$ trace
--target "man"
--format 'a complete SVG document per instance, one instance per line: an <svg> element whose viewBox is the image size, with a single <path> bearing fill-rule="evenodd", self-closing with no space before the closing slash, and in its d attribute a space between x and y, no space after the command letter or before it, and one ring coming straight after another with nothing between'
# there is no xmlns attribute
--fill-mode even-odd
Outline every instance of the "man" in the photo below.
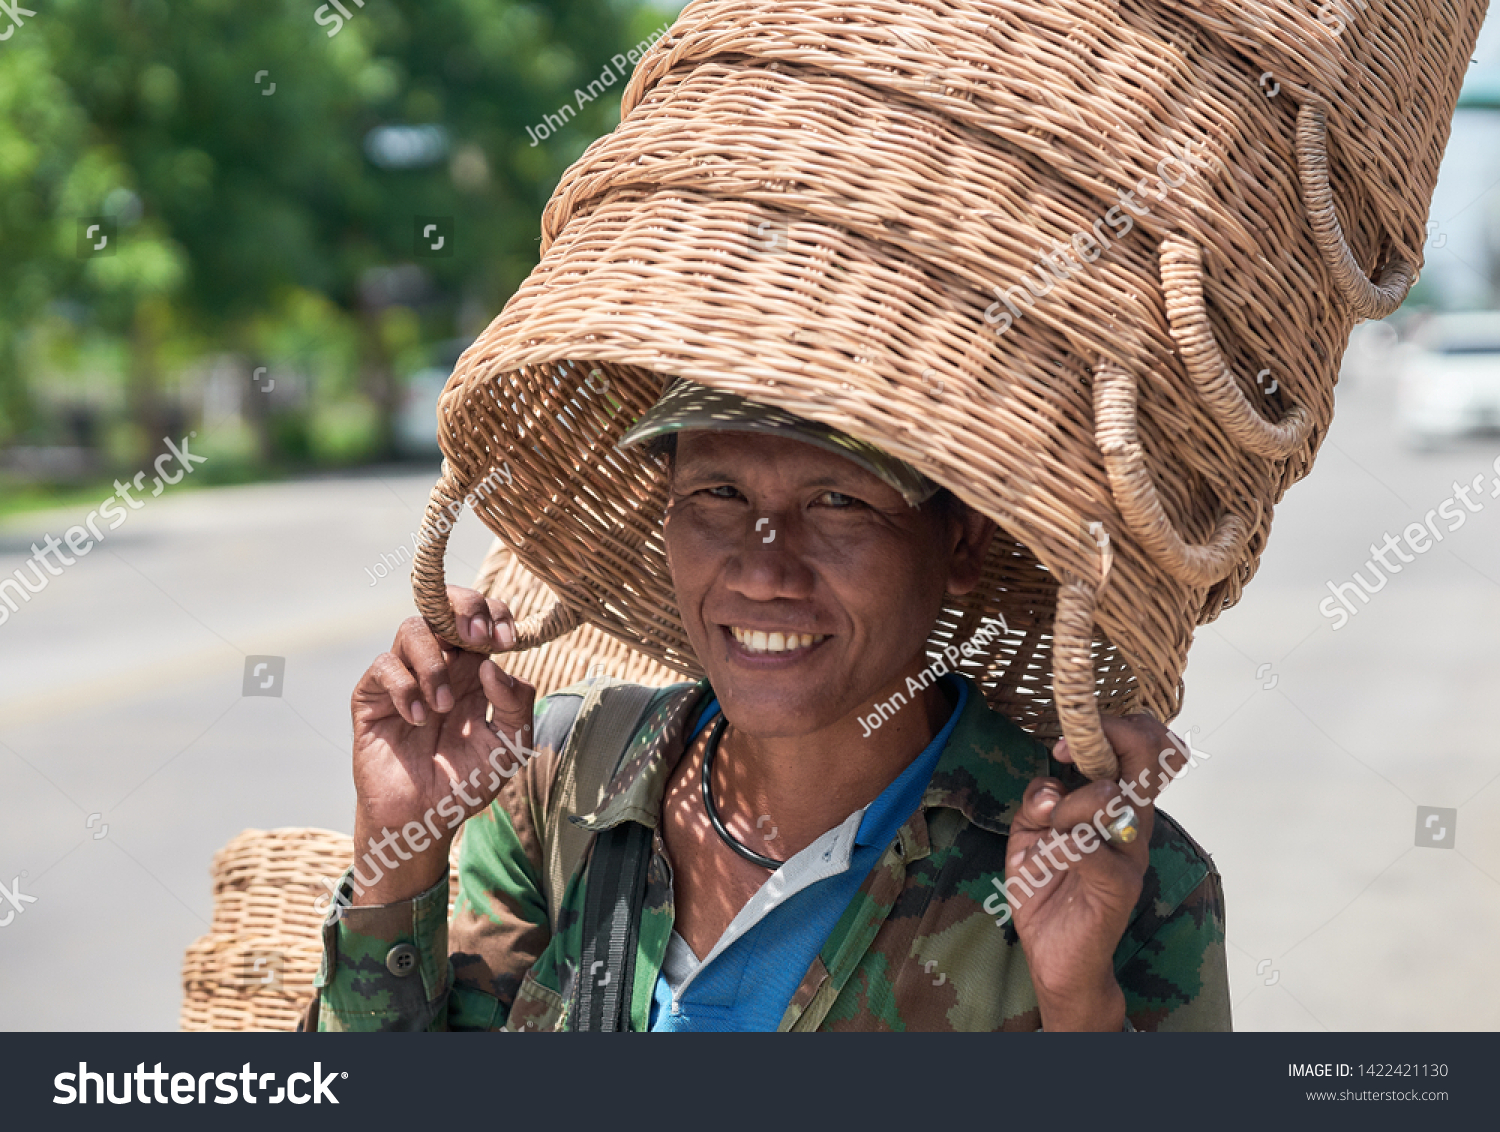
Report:
<svg viewBox="0 0 1500 1132"><path fill-rule="evenodd" d="M548 723L564 696L549 697L533 715L534 691L484 655L515 645L514 619L501 602L449 587L466 652L443 645L420 618L409 619L354 691L356 842L380 855L346 877L326 931L317 1018L320 1029L570 1029L588 1024L579 1002L615 977L622 1028L660 1030L888 1029L1027 1030L1228 1029L1220 878L1197 846L1151 803L1184 759L1180 743L1148 716L1104 720L1125 783L1082 780L1062 741L1051 752L985 704L978 685L929 658L928 642L945 599L977 586L994 523L878 449L782 411L678 380L620 443L648 443L666 465L671 491L663 531L679 612L707 679L656 694L586 825L599 839L637 833L644 892L630 913L628 963L588 963L590 919L629 894L586 863L548 907L548 812L564 747ZM466 817L451 945L446 921L448 850L459 818Z"/></svg>

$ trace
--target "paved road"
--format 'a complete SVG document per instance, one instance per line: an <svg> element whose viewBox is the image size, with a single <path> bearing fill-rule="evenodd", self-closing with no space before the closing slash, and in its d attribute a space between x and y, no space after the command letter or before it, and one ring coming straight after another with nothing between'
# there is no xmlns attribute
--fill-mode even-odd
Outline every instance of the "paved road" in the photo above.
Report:
<svg viewBox="0 0 1500 1132"><path fill-rule="evenodd" d="M1292 488L1279 509L1264 562L1241 604L1198 632L1186 676L1187 697L1175 729L1201 728L1193 740L1214 757L1171 787L1164 804L1214 853L1228 891L1231 972L1238 1028L1287 1030L1492 1030L1500 1028L1500 986L1493 977L1494 940L1500 936L1500 745L1492 721L1500 679L1500 509L1494 440L1428 456L1408 454L1395 440L1389 375L1376 370L1345 374L1331 431L1310 477ZM1482 474L1479 511L1394 576L1339 630L1317 609L1330 590L1366 568L1371 546L1400 533ZM1418 806L1458 810L1444 848L1417 847ZM1434 837L1448 822L1425 825Z"/></svg>
<svg viewBox="0 0 1500 1132"><path fill-rule="evenodd" d="M206 932L212 909L208 869L214 851L243 829L300 826L352 829L348 698L360 674L414 609L407 581L391 575L373 585L368 569L410 542L435 475L407 467L356 478L206 490L156 498L91 551L0 627L0 869L4 882L25 870L24 890L37 898L0 936L0 1029L176 1029L180 1002L180 967L185 946ZM87 512L34 515L0 526L0 578L11 575L48 531L58 536ZM468 512L450 542L449 567L454 580L471 581L491 537ZM285 680L281 698L241 696L246 656L284 656Z"/></svg>
<svg viewBox="0 0 1500 1132"><path fill-rule="evenodd" d="M1194 742L1211 756L1172 788L1165 804L1216 857L1228 890L1231 970L1238 1026L1243 1029L1500 1029L1500 990L1491 973L1500 924L1500 742L1490 721L1500 679L1500 499L1489 500L1495 444L1419 458L1402 452L1391 437L1389 388L1377 375L1355 374L1341 386L1338 416L1313 474L1284 500L1263 565L1240 605L1197 634L1179 730L1197 725ZM178 1021L181 955L211 918L208 866L214 851L245 827L351 827L347 698L359 674L412 610L407 582L393 576L372 586L366 569L411 537L433 476L401 469L352 478L181 493L154 500L0 627L0 882L19 874L35 903L0 932L0 1029L173 1029ZM1387 530L1396 534L1483 472L1485 505L1459 530L1412 563L1338 632L1318 610L1328 580L1347 581ZM0 579L22 565L33 542L84 517L70 510L0 524ZM286 657L284 694L278 699L241 696L246 656ZM489 536L469 514L450 548L449 577L470 580ZM1416 847L1419 805L1457 809L1448 849Z"/></svg>

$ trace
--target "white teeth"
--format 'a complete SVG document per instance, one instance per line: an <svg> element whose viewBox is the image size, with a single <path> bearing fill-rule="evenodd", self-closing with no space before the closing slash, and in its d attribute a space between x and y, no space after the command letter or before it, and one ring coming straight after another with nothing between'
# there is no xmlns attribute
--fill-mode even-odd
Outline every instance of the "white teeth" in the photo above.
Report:
<svg viewBox="0 0 1500 1132"><path fill-rule="evenodd" d="M823 635L759 631L731 627L731 631L736 640L749 652L771 653L791 651L808 648L827 638Z"/></svg>

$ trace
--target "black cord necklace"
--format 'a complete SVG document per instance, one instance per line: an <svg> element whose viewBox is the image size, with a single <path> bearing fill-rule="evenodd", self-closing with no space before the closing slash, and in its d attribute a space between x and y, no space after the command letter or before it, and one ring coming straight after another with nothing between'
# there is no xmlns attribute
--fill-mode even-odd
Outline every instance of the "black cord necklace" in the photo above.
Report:
<svg viewBox="0 0 1500 1132"><path fill-rule="evenodd" d="M704 805L711 825L724 842L741 857L757 865L775 871L785 862L755 852L730 834L720 817L713 800L710 787L713 763L727 719L721 712L720 716L709 736L702 767L702 789Z"/></svg>

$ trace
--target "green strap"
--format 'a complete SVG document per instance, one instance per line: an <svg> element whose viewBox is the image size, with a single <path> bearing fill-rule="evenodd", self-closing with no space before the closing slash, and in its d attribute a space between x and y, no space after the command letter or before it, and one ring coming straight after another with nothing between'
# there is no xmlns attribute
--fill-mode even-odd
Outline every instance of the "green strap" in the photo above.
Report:
<svg viewBox="0 0 1500 1132"><path fill-rule="evenodd" d="M593 813L654 697L665 689L629 683L606 677L590 681L562 751L546 814L544 837L546 868L543 883L552 929L556 934L558 917L566 888L587 851L592 834L567 819L570 815Z"/></svg>

